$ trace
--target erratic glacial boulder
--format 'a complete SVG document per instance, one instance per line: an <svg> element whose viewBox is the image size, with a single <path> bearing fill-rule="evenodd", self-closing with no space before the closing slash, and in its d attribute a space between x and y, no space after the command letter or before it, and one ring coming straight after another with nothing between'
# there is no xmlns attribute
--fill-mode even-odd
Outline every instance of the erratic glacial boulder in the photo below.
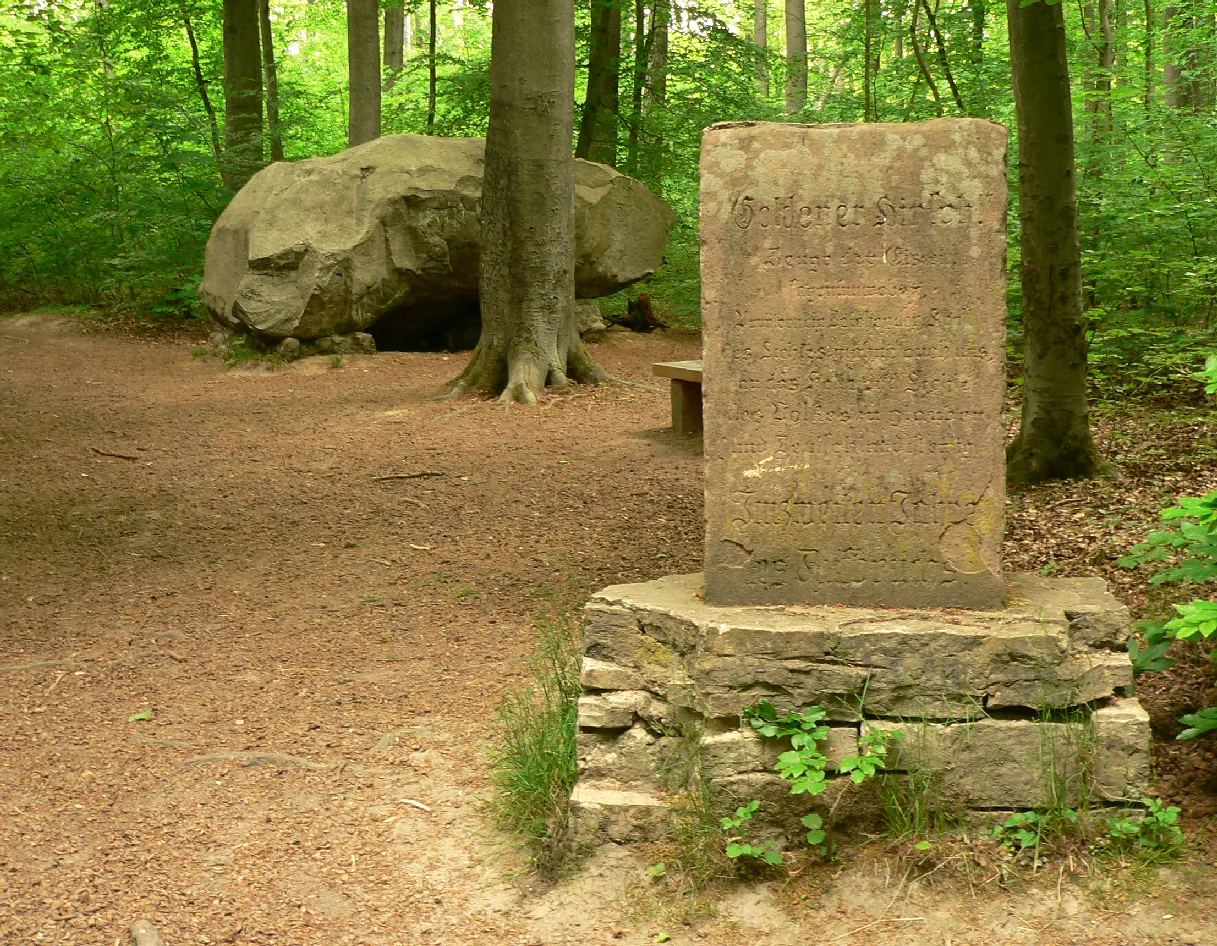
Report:
<svg viewBox="0 0 1217 946"><path fill-rule="evenodd" d="M291 337L307 340L370 330L381 347L453 347L452 333L477 322L480 199L485 141L393 134L328 157L272 164L254 175L213 225L199 297L220 324L249 330L268 341ZM584 300L611 294L651 273L660 265L674 216L667 204L635 180L602 165L576 159L576 295Z"/></svg>

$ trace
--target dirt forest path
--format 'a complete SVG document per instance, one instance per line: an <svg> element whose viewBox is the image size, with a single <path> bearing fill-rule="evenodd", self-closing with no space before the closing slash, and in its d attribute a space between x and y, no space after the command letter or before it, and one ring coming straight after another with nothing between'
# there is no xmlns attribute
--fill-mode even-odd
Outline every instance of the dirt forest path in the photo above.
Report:
<svg viewBox="0 0 1217 946"><path fill-rule="evenodd" d="M692 336L612 334L594 353L612 374L633 384L550 397L540 409L426 399L467 357L408 353L301 361L271 372L192 357L193 338L132 338L66 319L45 316L0 320L0 944L120 944L132 919L150 918L170 944L339 944L805 942L920 944L1217 943L1192 877L1162 875L1151 899L1105 903L1050 884L1041 891L990 891L971 903L894 879L880 861L857 864L798 921L776 909L771 891L741 887L714 917L685 926L640 906L648 863L626 850L606 848L556 889L539 889L513 880L514 863L486 825L486 741L498 697L525 675L535 614L576 607L595 587L699 569L702 528L700 447L668 432L667 391L649 375L651 362L697 356Z"/></svg>

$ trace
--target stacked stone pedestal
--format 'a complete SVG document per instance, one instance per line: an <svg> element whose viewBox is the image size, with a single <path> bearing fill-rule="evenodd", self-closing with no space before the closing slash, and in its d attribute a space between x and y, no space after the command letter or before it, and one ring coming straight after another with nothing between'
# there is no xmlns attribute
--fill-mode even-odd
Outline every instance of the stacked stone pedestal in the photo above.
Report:
<svg viewBox="0 0 1217 946"><path fill-rule="evenodd" d="M1014 576L1009 582L1006 608L992 612L821 607L716 607L703 603L701 574L606 588L587 603L579 725L580 778L571 799L573 829L583 840L639 840L662 836L670 826L670 806L693 780L704 780L727 806L759 798L771 826L794 835L809 806L826 811L837 802L836 820L878 808L873 793L853 788L848 778L834 778L827 792L813 800L794 796L773 770L782 743L759 738L741 717L745 709L767 699L781 712L817 705L826 709L831 735L822 748L832 771L835 761L856 753L859 735L867 729L897 731L888 760L889 787L906 777L910 791L930 793L929 802L950 813L1006 811L1058 805L1137 803L1149 789L1149 720L1131 693L1132 668L1126 651L1129 611L1109 594L1103 580ZM851 792L847 805L837 803L842 791Z"/></svg>

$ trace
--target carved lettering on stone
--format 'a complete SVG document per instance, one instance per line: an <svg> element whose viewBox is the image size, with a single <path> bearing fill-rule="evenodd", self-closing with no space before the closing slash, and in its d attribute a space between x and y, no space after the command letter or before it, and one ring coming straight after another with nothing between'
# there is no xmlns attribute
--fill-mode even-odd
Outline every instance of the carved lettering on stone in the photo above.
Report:
<svg viewBox="0 0 1217 946"><path fill-rule="evenodd" d="M714 604L843 604L860 606L998 608L1005 598L1000 560L1004 499L1003 430L1007 132L1000 124L972 119L944 119L918 124L837 126L726 123L706 130L701 157L702 310L705 336L706 600Z"/></svg>

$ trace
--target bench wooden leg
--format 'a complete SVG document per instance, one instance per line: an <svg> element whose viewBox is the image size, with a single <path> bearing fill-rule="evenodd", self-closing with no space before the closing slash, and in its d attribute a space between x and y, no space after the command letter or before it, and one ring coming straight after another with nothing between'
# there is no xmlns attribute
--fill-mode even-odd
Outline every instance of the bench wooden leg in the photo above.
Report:
<svg viewBox="0 0 1217 946"><path fill-rule="evenodd" d="M671 379L671 390L672 425L674 432L688 434L701 433L703 429L702 396L702 385L696 382L679 379Z"/></svg>

